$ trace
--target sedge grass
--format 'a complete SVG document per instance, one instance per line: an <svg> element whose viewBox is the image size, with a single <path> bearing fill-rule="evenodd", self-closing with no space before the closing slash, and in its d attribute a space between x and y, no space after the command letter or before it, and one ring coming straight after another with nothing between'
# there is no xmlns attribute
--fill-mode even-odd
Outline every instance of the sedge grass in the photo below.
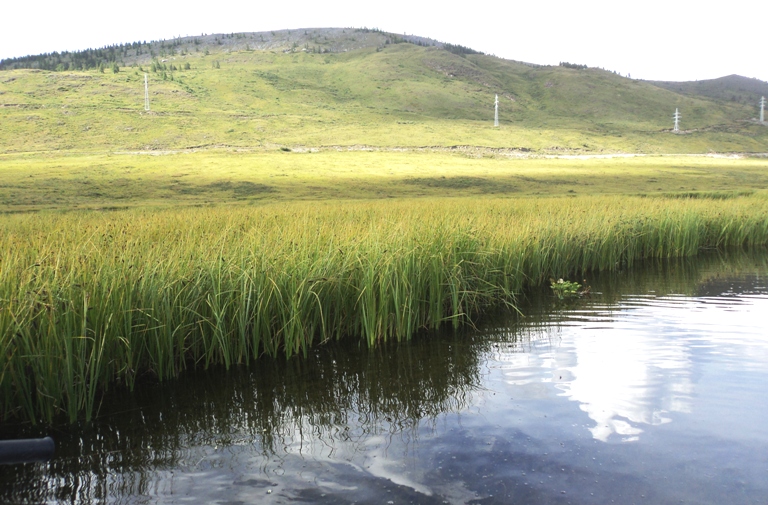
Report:
<svg viewBox="0 0 768 505"><path fill-rule="evenodd" d="M768 244L768 198L759 193L725 199L676 199L609 196L535 199L437 199L337 203L295 203L240 209L221 207L182 210L48 213L3 216L0 222L0 407L2 418L49 422L63 414L71 421L95 415L100 397L117 385L132 389L140 376L149 375L163 381L188 368L251 363L257 357L304 354L314 345L343 338L358 338L363 346L409 338L416 330L469 320L490 305L514 304L516 294L547 279L630 266L639 259L691 256L703 248L763 247Z"/></svg>

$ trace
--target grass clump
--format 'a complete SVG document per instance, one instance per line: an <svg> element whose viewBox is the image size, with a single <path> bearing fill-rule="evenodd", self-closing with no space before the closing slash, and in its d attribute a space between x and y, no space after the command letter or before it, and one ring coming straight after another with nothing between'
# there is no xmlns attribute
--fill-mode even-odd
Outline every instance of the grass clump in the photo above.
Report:
<svg viewBox="0 0 768 505"><path fill-rule="evenodd" d="M556 281L553 279L550 280L550 286L554 294L561 300L579 295L581 287L580 283L564 280L561 278Z"/></svg>

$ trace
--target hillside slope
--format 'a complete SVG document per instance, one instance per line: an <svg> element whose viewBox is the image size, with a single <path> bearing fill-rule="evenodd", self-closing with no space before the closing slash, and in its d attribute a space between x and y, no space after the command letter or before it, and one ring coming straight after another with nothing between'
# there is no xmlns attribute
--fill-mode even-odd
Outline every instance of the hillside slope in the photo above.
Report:
<svg viewBox="0 0 768 505"><path fill-rule="evenodd" d="M372 30L318 29L256 34L211 35L137 46L120 53L119 73L95 70L57 71L22 69L0 71L0 152L173 150L223 146L242 149L277 148L320 148L332 146L373 146L387 148L466 145L551 152L649 152L768 151L768 128L752 122L755 106L685 94L601 70L539 66L478 54L456 54L437 41L416 37L404 38ZM683 113L682 134L670 133L675 107ZM149 74L151 112L144 112L144 72ZM501 127L493 128L494 97L499 94Z"/></svg>
<svg viewBox="0 0 768 505"><path fill-rule="evenodd" d="M760 97L764 96L768 97L768 82L736 75L731 75L720 78L691 82L650 81L654 85L690 96L705 97L720 101L745 104L756 112Z"/></svg>

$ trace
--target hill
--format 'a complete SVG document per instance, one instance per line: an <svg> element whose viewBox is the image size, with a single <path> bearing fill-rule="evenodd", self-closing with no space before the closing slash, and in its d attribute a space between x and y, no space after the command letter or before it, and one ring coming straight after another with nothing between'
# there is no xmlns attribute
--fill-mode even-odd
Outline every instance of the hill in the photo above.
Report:
<svg viewBox="0 0 768 505"><path fill-rule="evenodd" d="M147 64L155 57L165 58L171 56L203 52L260 51L270 51L328 53L338 53L367 48L382 48L386 45L406 42L417 45L447 48L459 53L478 53L462 46L442 43L433 39L411 35L399 35L366 28L315 28L309 29L222 34L203 34L196 36L146 42L140 41L72 52L57 52L0 60L0 70L27 69L54 70L87 70L104 66L109 67L114 63L124 66L139 63Z"/></svg>
<svg viewBox="0 0 768 505"><path fill-rule="evenodd" d="M760 97L764 96L768 97L768 82L753 78L749 78L737 75L730 75L721 78L690 82L649 81L654 85L689 96L704 97L724 102L739 103L755 107Z"/></svg>
<svg viewBox="0 0 768 505"><path fill-rule="evenodd" d="M161 151L225 147L234 149L391 148L468 146L541 152L765 152L768 147L768 129L751 121L756 114L754 104L686 93L602 70L543 66L503 59L421 37L395 35L374 30L341 28L202 36L101 48L102 53L56 53L0 62L0 111L0 152L83 151ZM683 113L682 135L670 133L675 107ZM151 111L144 111L144 72L149 74ZM501 127L493 128L494 95L499 95ZM23 65L59 69L15 68Z"/></svg>

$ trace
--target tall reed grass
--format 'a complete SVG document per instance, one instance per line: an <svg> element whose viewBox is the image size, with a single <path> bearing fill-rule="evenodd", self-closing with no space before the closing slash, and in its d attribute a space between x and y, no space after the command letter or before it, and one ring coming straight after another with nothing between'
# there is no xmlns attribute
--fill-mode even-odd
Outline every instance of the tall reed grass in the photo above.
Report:
<svg viewBox="0 0 768 505"><path fill-rule="evenodd" d="M71 421L92 418L101 396L117 385L133 388L138 378L148 374L161 380L175 376L186 368L249 363L256 357L303 354L313 345L343 338L359 338L367 347L392 339L408 339L417 329L464 322L488 306L514 303L516 294L551 277L631 266L637 259L692 256L702 248L756 247L768 245L768 198L760 194L724 200L681 200L616 197L529 199L465 199L319 204L286 204L244 209L225 208L21 215L0 218L0 413L4 421L13 418L49 422L63 414Z"/></svg>

